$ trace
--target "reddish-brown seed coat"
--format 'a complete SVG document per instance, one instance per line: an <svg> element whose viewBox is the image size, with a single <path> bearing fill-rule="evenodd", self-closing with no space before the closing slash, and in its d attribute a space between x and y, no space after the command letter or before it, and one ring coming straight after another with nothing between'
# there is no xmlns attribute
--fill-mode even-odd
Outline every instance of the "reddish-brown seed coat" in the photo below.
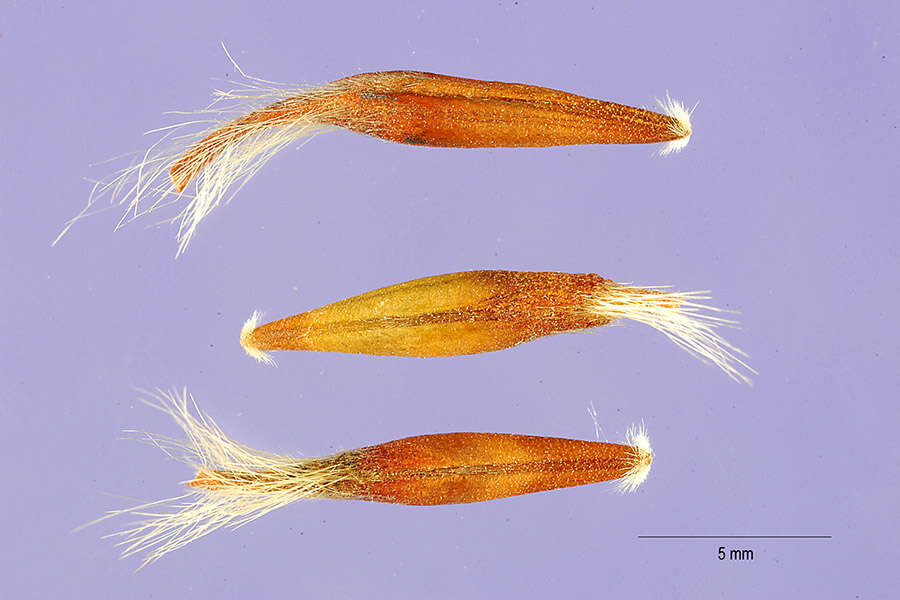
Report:
<svg viewBox="0 0 900 600"><path fill-rule="evenodd" d="M373 85L341 96L336 102L344 103L351 114L367 115L363 132L391 141L419 145L446 147L537 147L580 144L620 144L666 142L681 137L672 132L677 123L672 117L646 110L533 85L479 80L421 72L396 71L355 76L370 78ZM338 126L355 129L352 119ZM371 130L371 120L378 124L375 130ZM353 77L335 83L350 82Z"/></svg>
<svg viewBox="0 0 900 600"><path fill-rule="evenodd" d="M300 463L299 470L333 471L342 474L329 484L323 480L316 496L415 505L435 505L477 502L553 489L583 485L622 478L642 459L636 450L627 445L560 438L509 434L464 432L426 435L405 438ZM246 472L224 471L202 471L187 485L212 491L275 484L287 492L294 484L286 471L260 471Z"/></svg>
<svg viewBox="0 0 900 600"><path fill-rule="evenodd" d="M345 128L394 142L439 147L537 147L582 144L623 144L664 142L679 139L677 120L667 115L533 85L479 80L422 72L393 71L359 74L327 84L321 93L314 92L278 102L242 117L218 129L190 148L170 167L170 178L179 192L227 145L237 143L261 129L247 129L246 125L280 126L305 118L327 125Z"/></svg>
<svg viewBox="0 0 900 600"><path fill-rule="evenodd" d="M549 272L471 271L424 278L386 287L287 318L259 326L243 339L241 343L258 350L308 350L403 356L449 356L494 351L555 333L580 330L608 324L610 319L587 309L592 297L612 282L594 274L572 274Z"/></svg>
<svg viewBox="0 0 900 600"><path fill-rule="evenodd" d="M565 487L575 486L622 478L634 466L637 456L635 450L625 445L549 437L488 433L451 433L410 437L354 451L362 476L357 480L340 483L334 491L361 499L382 502L417 505L433 505L476 502Z"/></svg>

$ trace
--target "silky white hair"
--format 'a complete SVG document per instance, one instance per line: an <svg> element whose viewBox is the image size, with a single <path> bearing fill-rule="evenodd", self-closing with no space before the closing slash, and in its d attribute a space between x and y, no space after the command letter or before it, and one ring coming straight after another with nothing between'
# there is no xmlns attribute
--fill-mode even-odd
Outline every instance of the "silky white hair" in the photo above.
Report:
<svg viewBox="0 0 900 600"><path fill-rule="evenodd" d="M264 313L257 310L245 321L242 327L240 335L240 342L247 355L264 364L277 366L276 361L272 358L270 354L253 346L250 341L250 337L254 330L258 327Z"/></svg>
<svg viewBox="0 0 900 600"><path fill-rule="evenodd" d="M710 299L709 291L671 292L659 287L640 288L609 282L588 298L588 310L611 319L630 319L650 326L659 331L676 344L704 362L717 366L735 381L751 384L750 374L757 374L743 359L748 355L721 337L716 330L721 327L739 328L737 322L717 315L728 312L699 302Z"/></svg>
<svg viewBox="0 0 900 600"><path fill-rule="evenodd" d="M123 509L109 511L104 517L83 525L80 529L110 518L127 515L140 518L130 528L103 537L119 539L123 557L145 554L139 569L185 545L222 527L237 528L276 509L299 500L324 497L340 497L328 488L353 476L348 462L339 460L340 455L323 459L309 459L284 456L254 449L230 439L211 418L202 413L187 390L156 390L147 394L146 403L168 414L183 431L187 439L183 441L144 432L128 432L158 447L170 456L190 466L198 474L192 482L183 482L193 488L189 493Z"/></svg>
<svg viewBox="0 0 900 600"><path fill-rule="evenodd" d="M683 103L670 97L668 91L664 100L657 99L657 103L667 116L672 117L675 121L670 128L671 132L679 138L664 143L660 149L659 154L664 156L673 153L677 153L687 146L690 141L692 133L691 117L697 105L695 104L691 109L687 109Z"/></svg>
<svg viewBox="0 0 900 600"><path fill-rule="evenodd" d="M616 486L621 493L630 493L635 491L649 476L654 456L647 431L642 422L640 425L632 425L626 433L625 444L633 449L635 455L632 466Z"/></svg>
<svg viewBox="0 0 900 600"><path fill-rule="evenodd" d="M279 118L274 114L286 106L300 108L307 102L343 91L341 87L330 84L314 88L274 82L247 75L229 55L228 57L241 77L230 90L214 90L212 103L203 109L187 113L175 111L168 114L192 115L191 120L146 132L161 135L145 152L136 154L129 165L113 173L109 178L95 182L86 205L79 214L69 220L52 244L56 244L76 222L102 209L99 204L104 198L110 206L125 206L125 211L115 228L171 205L181 205L180 212L162 222L179 222L176 257L182 254L195 234L198 224L218 206L228 203L255 174L279 151L292 144L307 141L317 134L335 129L325 123L331 115L326 107L289 118ZM170 167L187 157L184 170L192 174L180 190L170 174ZM268 110L274 118L240 120L249 114L265 115ZM216 133L211 141L206 138Z"/></svg>

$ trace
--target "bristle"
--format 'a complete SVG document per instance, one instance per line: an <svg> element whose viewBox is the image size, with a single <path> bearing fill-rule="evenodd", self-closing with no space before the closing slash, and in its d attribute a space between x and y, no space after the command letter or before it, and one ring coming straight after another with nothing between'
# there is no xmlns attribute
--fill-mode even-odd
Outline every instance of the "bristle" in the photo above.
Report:
<svg viewBox="0 0 900 600"><path fill-rule="evenodd" d="M69 221L53 243L57 243L74 223L101 209L100 202L106 198L110 206L125 206L125 211L116 228L169 205L184 205L175 216L164 218L162 222L179 222L176 256L182 254L195 234L198 224L218 206L227 203L274 155L287 146L333 128L323 124L319 118L328 116L320 113L285 120L272 112L274 104L290 100L292 106L330 94L328 85L315 88L275 83L247 75L234 64L241 77L234 88L226 91L215 90L213 102L204 109L191 112L174 112L169 114L189 114L196 118L146 133L163 135L143 153L135 153L130 165L114 173L110 178L96 182L84 209ZM172 174L173 165L179 166Z"/></svg>
<svg viewBox="0 0 900 600"><path fill-rule="evenodd" d="M696 302L709 299L708 292L666 292L656 288L644 289L615 284L602 287L591 299L591 310L614 319L625 318L647 324L661 332L676 344L702 360L717 366L736 381L752 384L748 373L757 373L741 358L747 355L721 337L715 330L719 327L737 327L737 322L708 313L725 313L720 309Z"/></svg>
<svg viewBox="0 0 900 600"><path fill-rule="evenodd" d="M633 425L627 430L625 444L631 447L635 453L633 464L630 469L617 485L617 489L623 493L629 493L635 491L648 477L653 461L653 452L645 426L642 422L640 425Z"/></svg>
<svg viewBox="0 0 900 600"><path fill-rule="evenodd" d="M275 366L276 362L269 354L253 346L250 340L253 332L259 325L263 315L260 311L254 311L251 316L245 322L242 327L240 335L240 342L246 353L253 358L262 363Z"/></svg>
<svg viewBox="0 0 900 600"><path fill-rule="evenodd" d="M347 476L339 463L289 457L259 451L230 440L212 420L199 411L190 395L186 392L156 390L149 403L172 417L187 436L187 441L179 442L160 436L144 434L145 438L196 470L198 475L189 485L194 491L187 494L122 510L111 511L101 520L120 515L131 515L143 518L131 528L108 536L124 538L118 545L123 547L122 557L144 552L145 558L141 567L223 526L235 528L278 508L301 499L320 497L330 485L340 481Z"/></svg>
<svg viewBox="0 0 900 600"><path fill-rule="evenodd" d="M688 145L692 132L691 118L694 108L688 110L683 103L670 97L667 92L665 100L661 100L657 99L657 102L666 115L675 120L670 129L673 134L678 136L678 139L672 140L665 143L661 148L659 152L660 156L678 152Z"/></svg>

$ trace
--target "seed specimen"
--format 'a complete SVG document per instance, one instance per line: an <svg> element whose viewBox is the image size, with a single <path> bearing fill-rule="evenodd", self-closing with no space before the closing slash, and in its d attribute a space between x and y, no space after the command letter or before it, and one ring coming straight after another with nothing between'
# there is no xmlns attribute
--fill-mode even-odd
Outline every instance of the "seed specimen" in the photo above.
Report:
<svg viewBox="0 0 900 600"><path fill-rule="evenodd" d="M223 526L237 527L295 501L313 498L360 500L409 505L438 505L478 502L529 493L619 479L619 491L632 492L647 478L654 457L645 429L632 426L622 444L523 435L486 433L454 433L414 436L319 458L296 458L258 451L229 439L209 417L201 413L188 393L158 391L149 398L152 404L172 416L188 438L184 443L147 434L147 439L170 454L176 455L197 471L187 494L107 514L101 520L120 515L136 515L143 519L119 534L124 556L145 553L143 566Z"/></svg>
<svg viewBox="0 0 900 600"><path fill-rule="evenodd" d="M260 325L261 313L255 312L242 328L240 342L249 355L263 362L270 362L269 350L306 350L421 357L454 356L499 350L555 333L579 331L606 325L622 318L651 325L690 353L720 368L735 380L747 382L753 370L740 357L746 355L719 336L715 328L736 324L714 314L723 311L698 303L708 298L704 292L671 292L656 288L645 289L623 285L595 274L574 274L550 272L485 271L481 270L427 277L382 288L294 316Z"/></svg>
<svg viewBox="0 0 900 600"><path fill-rule="evenodd" d="M248 76L235 65L245 81L230 91L216 91L213 103L200 113L199 119L159 130L167 133L132 165L95 185L85 209L67 224L57 241L73 223L92 211L96 202L106 196L112 204L128 207L118 226L163 206L184 202L184 208L171 221L179 221L178 254L184 251L199 224L216 206L228 201L272 156L286 146L327 130L342 128L394 142L426 146L465 148L492 147L536 147L581 144L626 144L663 143L661 154L677 151L687 145L691 135L690 111L669 96L659 104L665 114L527 84L484 81L422 72L394 71L358 74L318 87L301 87L279 84ZM184 134L186 128L199 124L208 126L194 135Z"/></svg>

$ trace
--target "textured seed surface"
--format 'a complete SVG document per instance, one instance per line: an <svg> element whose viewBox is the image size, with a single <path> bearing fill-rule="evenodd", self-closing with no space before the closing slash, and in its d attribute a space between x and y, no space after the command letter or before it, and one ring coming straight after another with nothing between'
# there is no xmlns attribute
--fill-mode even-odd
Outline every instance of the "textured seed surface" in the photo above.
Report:
<svg viewBox="0 0 900 600"><path fill-rule="evenodd" d="M244 343L260 350L309 350L405 356L449 356L485 352L505 348L551 334L605 325L611 319L584 309L585 301L608 281L597 275L544 272L472 271L424 278L379 289L304 313L259 326L246 337Z"/></svg>
<svg viewBox="0 0 900 600"><path fill-rule="evenodd" d="M421 72L395 71L360 75L334 82L362 89L336 97L349 114L364 115L362 132L392 141L410 144L449 147L534 147L579 144L614 143L619 144L661 142L677 139L675 119L659 113L533 85L479 80ZM333 124L354 129L353 119Z"/></svg>
<svg viewBox="0 0 900 600"><path fill-rule="evenodd" d="M410 437L353 451L357 458L359 472L366 474L360 480L344 482L337 487L340 493L372 501L419 505L432 505L477 502L510 496L617 479L625 476L636 460L636 452L630 446L570 439L509 434L481 433L451 433Z"/></svg>

